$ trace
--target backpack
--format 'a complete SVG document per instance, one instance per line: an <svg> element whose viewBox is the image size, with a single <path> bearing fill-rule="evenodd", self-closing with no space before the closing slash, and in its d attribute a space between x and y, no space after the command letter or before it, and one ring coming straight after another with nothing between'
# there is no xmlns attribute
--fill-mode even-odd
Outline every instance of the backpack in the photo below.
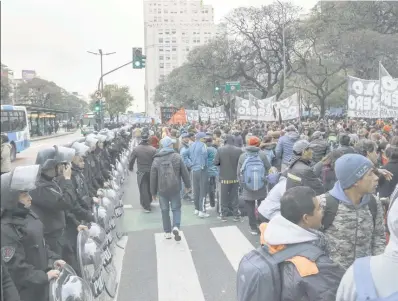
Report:
<svg viewBox="0 0 398 301"><path fill-rule="evenodd" d="M326 205L324 209L324 215L322 221L323 228L324 232L326 230L332 225L337 213L338 208L339 204L339 201L337 200L332 196L328 193L324 195L326 200ZM377 211L377 203L376 199L375 199L372 194L370 202L368 204L369 209L372 215L374 224L376 223Z"/></svg>
<svg viewBox="0 0 398 301"><path fill-rule="evenodd" d="M240 174L240 178L241 182L246 190L251 191L258 191L262 189L265 185L266 181L265 175L266 173L264 164L260 157L258 153L253 154L247 154L244 162L241 169Z"/></svg>
<svg viewBox="0 0 398 301"><path fill-rule="evenodd" d="M293 257L298 256L305 257L314 262L325 253L321 249L312 244L307 243L290 245L285 249L274 254L270 254L266 246L254 250L245 255L240 262L237 274L237 301L280 301L282 296L282 282L279 264Z"/></svg>
<svg viewBox="0 0 398 301"><path fill-rule="evenodd" d="M181 183L177 177L175 173L172 161L174 154L173 154L164 157L164 159L160 163L158 169L158 192L160 196L171 196L175 195L180 192L181 187Z"/></svg>
<svg viewBox="0 0 398 301"><path fill-rule="evenodd" d="M370 263L371 257L365 257L356 259L353 265L354 275L356 290L357 297L356 301L365 301L369 300L374 301L394 301L398 300L398 292L394 293L388 297L384 298L379 298L375 287L370 268Z"/></svg>

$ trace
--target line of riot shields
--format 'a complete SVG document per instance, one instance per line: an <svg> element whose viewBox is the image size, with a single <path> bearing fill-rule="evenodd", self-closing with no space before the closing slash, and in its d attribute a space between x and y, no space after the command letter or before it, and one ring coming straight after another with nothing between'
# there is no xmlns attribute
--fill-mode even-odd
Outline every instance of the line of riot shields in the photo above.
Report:
<svg viewBox="0 0 398 301"><path fill-rule="evenodd" d="M129 134L124 136L125 142L118 152L118 156L111 165L111 175L110 179L103 188L99 189L97 193L99 202L93 205L92 209L95 221L88 226L88 230L79 231L77 238L77 248L76 252L82 278L78 277L72 267L66 264L60 272L59 278L50 283L50 301L72 300L99 301L105 301L114 300L118 288L117 272L115 266L115 256L116 248L121 247L117 244L124 235L123 231L122 218L124 213L123 204L123 184L129 172L128 169L129 158L136 143L131 138L131 126L126 126L122 128L110 130L105 129L98 133L93 133L70 144L63 146L72 149L73 143L83 143L87 141L94 140L113 139L119 130Z"/></svg>

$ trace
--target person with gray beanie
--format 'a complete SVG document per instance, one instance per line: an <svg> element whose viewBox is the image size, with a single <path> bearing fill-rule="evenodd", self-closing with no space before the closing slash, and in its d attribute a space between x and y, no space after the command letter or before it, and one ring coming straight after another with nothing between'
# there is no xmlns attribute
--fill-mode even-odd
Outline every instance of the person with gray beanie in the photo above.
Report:
<svg viewBox="0 0 398 301"><path fill-rule="evenodd" d="M364 156L357 154L346 154L335 161L335 170L337 181L332 189L319 197L324 210L324 216L322 222L322 228L330 243L331 249L330 255L332 260L346 269L358 258L367 256L380 255L384 250L386 243L383 219L383 210L381 204L373 195L378 182L378 178L374 172L374 166L372 162Z"/></svg>

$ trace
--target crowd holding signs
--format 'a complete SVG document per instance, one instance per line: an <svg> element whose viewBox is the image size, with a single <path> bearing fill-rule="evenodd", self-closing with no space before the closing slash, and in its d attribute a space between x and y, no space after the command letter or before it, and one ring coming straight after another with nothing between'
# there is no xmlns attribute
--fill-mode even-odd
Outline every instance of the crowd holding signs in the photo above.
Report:
<svg viewBox="0 0 398 301"><path fill-rule="evenodd" d="M347 117L368 118L398 118L398 80L392 78L386 69L380 64L380 80L367 80L351 77L348 78L348 89L347 112Z"/></svg>
<svg viewBox="0 0 398 301"><path fill-rule="evenodd" d="M347 117L364 118L398 118L398 79L393 79L386 69L380 64L380 80L366 80L348 76ZM300 118L300 102L297 92L289 97L276 102L276 96L263 99L258 99L249 93L249 99L245 99L237 96L235 98L235 111L237 120L252 120L270 122L275 121L280 119L284 121ZM215 108L200 106L198 110L191 110L179 109L172 107L161 107L161 113L162 123L172 123L196 122L201 121L214 123L227 120L227 115L224 106L222 105Z"/></svg>

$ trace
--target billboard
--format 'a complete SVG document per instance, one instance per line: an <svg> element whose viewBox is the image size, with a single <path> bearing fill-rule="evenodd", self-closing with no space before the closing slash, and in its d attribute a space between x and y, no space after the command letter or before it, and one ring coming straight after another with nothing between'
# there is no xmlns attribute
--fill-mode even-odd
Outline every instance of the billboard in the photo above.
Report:
<svg viewBox="0 0 398 301"><path fill-rule="evenodd" d="M22 70L22 79L25 80L31 80L36 77L36 72L33 70Z"/></svg>

